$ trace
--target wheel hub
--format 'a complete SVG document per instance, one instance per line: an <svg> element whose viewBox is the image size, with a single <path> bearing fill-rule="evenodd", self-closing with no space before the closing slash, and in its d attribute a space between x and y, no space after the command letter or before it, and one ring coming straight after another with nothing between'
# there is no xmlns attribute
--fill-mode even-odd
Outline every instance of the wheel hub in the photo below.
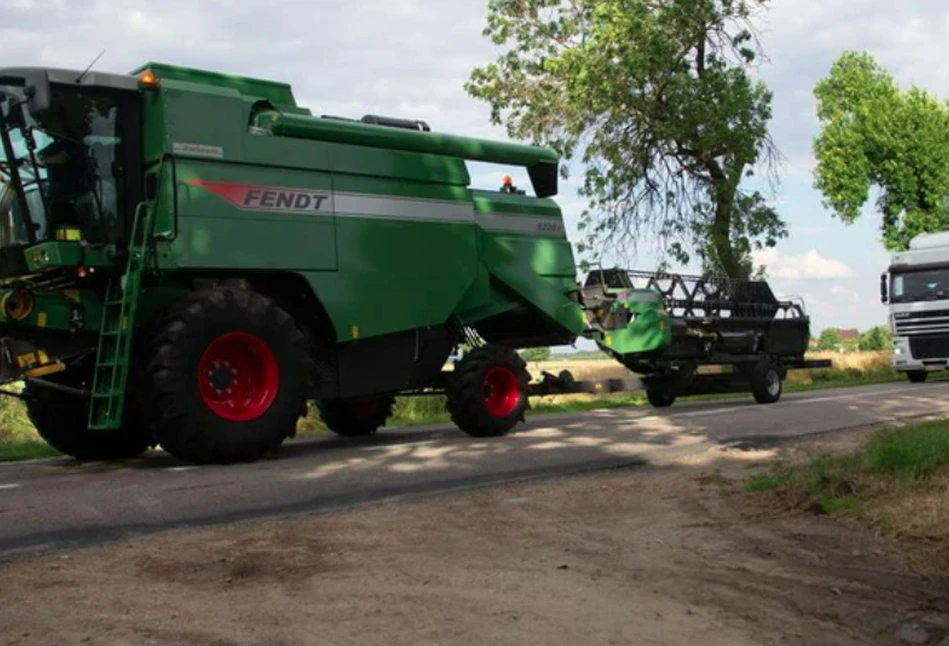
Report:
<svg viewBox="0 0 949 646"><path fill-rule="evenodd" d="M206 406L216 414L231 421L250 421L264 414L274 401L279 387L279 371L275 357L265 342L256 336L241 332L235 332L219 336L210 343L199 362L199 393Z"/></svg>
<svg viewBox="0 0 949 646"><path fill-rule="evenodd" d="M483 383L482 391L485 405L490 413L496 417L505 417L514 411L520 398L520 387L515 372L504 366L498 366L491 369L486 373Z"/></svg>
<svg viewBox="0 0 949 646"><path fill-rule="evenodd" d="M230 362L226 361L214 361L212 368L207 371L208 384L212 388L219 394L226 391L236 384L237 369L231 366Z"/></svg>

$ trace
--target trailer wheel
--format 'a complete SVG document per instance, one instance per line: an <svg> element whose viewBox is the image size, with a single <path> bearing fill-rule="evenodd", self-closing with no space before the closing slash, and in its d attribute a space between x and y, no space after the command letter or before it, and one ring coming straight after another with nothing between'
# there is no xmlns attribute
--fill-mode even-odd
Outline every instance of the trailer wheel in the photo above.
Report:
<svg viewBox="0 0 949 646"><path fill-rule="evenodd" d="M646 391L647 399L652 406L656 408L664 408L671 407L674 403L676 399L676 395L671 389L665 388L648 388Z"/></svg>
<svg viewBox="0 0 949 646"><path fill-rule="evenodd" d="M313 364L305 336L289 314L263 295L249 291L221 287L196 292L184 298L155 329L147 347L148 360L144 382L146 409L154 424L154 434L161 447L179 459L199 463L226 463L252 461L277 448L288 437L295 435L297 421L307 413L306 404Z"/></svg>
<svg viewBox="0 0 949 646"><path fill-rule="evenodd" d="M926 381L928 377L928 372L924 370L919 371L908 371L907 376L908 380L912 383L922 383Z"/></svg>
<svg viewBox="0 0 949 646"><path fill-rule="evenodd" d="M777 402L779 400L783 390L783 385L781 371L772 361L762 361L756 365L752 372L751 377L752 392L757 402L761 404L768 404Z"/></svg>
<svg viewBox="0 0 949 646"><path fill-rule="evenodd" d="M453 421L466 434L476 437L490 437L506 435L518 422L523 421L528 405L528 389L530 378L525 361L512 349L497 345L488 345L473 349L456 364L447 384L447 407Z"/></svg>
<svg viewBox="0 0 949 646"><path fill-rule="evenodd" d="M350 401L339 399L318 400L317 407L321 418L330 430L339 435L347 437L369 436L377 432L379 428L383 426L391 415L395 401L395 397L387 397L378 399L355 401Z"/></svg>
<svg viewBox="0 0 949 646"><path fill-rule="evenodd" d="M27 416L43 440L57 451L81 461L106 461L130 459L139 456L150 448L153 443L147 433L134 399L131 395L126 398L127 406L123 414L123 426L120 430L106 431L88 430L89 401L77 396L58 392L41 386L27 385L23 392ZM92 389L92 366L83 366L45 377L50 382L72 387Z"/></svg>

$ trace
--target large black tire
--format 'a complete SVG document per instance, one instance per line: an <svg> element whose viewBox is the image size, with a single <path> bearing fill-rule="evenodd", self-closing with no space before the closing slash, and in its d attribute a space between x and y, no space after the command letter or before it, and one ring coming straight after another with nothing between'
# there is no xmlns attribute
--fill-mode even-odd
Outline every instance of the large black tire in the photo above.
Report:
<svg viewBox="0 0 949 646"><path fill-rule="evenodd" d="M493 437L507 435L519 422L524 421L526 411L529 405L528 392L530 377L525 361L513 349L498 345L488 345L472 349L456 364L447 384L447 408L453 422L466 434L476 437Z"/></svg>
<svg viewBox="0 0 949 646"><path fill-rule="evenodd" d="M928 372L924 370L919 371L908 371L907 376L908 380L912 383L922 383L926 381L928 377Z"/></svg>
<svg viewBox="0 0 949 646"><path fill-rule="evenodd" d="M321 418L330 430L339 435L349 437L369 436L376 433L386 422L392 413L396 398L388 397L369 400L351 401L339 399L321 400L317 401L317 407Z"/></svg>
<svg viewBox="0 0 949 646"><path fill-rule="evenodd" d="M122 428L115 431L88 430L89 400L81 397L56 391L36 385L28 385L23 392L28 417L43 440L59 452L81 461L105 461L129 459L139 456L152 446L153 442L145 430L140 410L132 392L127 395ZM46 376L44 380L61 385L92 390L92 366L90 361L85 365L71 368L64 372Z"/></svg>
<svg viewBox="0 0 949 646"><path fill-rule="evenodd" d="M780 398L783 391L783 384L782 375L779 367L772 362L766 360L758 363L754 368L751 375L751 379L752 393L756 401L760 404L769 404L777 402Z"/></svg>
<svg viewBox="0 0 949 646"><path fill-rule="evenodd" d="M676 395L671 389L654 387L646 390L647 399L652 406L656 408L664 408L671 407L676 400Z"/></svg>
<svg viewBox="0 0 949 646"><path fill-rule="evenodd" d="M179 459L196 463L227 463L252 461L278 448L286 438L295 435L298 418L305 416L313 366L306 337L292 318L269 298L254 292L224 286L192 293L174 307L149 338L145 352L147 364L143 380L143 407L153 422L153 434L162 448Z"/></svg>

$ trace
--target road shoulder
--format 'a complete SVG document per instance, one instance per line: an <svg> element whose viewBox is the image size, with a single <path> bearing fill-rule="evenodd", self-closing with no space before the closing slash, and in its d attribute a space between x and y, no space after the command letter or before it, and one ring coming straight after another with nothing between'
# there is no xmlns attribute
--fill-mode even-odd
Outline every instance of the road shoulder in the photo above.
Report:
<svg viewBox="0 0 949 646"><path fill-rule="evenodd" d="M916 630L941 639L939 619L927 610L949 606L946 579L916 575L905 566L899 543L822 515L759 505L739 481L779 449L748 446L722 447L672 463L493 487L347 511L145 537L107 546L22 560L0 567L0 644L82 643L361 644L373 643L532 644L813 644L894 643ZM854 446L868 431L855 430L783 442L781 450L802 453Z"/></svg>

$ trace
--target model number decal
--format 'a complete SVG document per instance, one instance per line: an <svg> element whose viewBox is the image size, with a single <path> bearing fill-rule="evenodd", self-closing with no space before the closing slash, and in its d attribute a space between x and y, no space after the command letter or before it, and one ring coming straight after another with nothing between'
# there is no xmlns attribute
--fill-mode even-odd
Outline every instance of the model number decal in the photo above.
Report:
<svg viewBox="0 0 949 646"><path fill-rule="evenodd" d="M564 230L564 226L561 224L553 222L541 222L537 224L537 232L562 233Z"/></svg>

